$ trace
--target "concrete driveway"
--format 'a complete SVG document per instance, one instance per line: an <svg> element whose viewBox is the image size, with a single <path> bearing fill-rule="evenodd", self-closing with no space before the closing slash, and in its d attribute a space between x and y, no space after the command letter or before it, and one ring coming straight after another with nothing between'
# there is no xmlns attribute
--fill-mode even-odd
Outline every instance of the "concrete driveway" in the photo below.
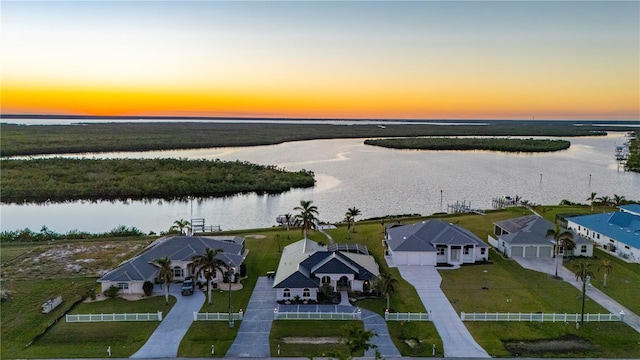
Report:
<svg viewBox="0 0 640 360"><path fill-rule="evenodd" d="M170 289L170 294L178 300L168 314L163 314L163 319L158 327L147 341L131 358L175 358L178 354L178 348L180 343L190 326L193 320L193 312L199 312L205 302L206 296L202 291L195 291L193 295L189 296L181 296L181 284L171 284ZM164 294L164 289L162 289L157 284L153 291Z"/></svg>
<svg viewBox="0 0 640 360"><path fill-rule="evenodd" d="M599 304L613 314L619 314L621 311L624 312L624 322L626 323L638 332L640 332L640 317L608 296L598 289L592 286L588 286L586 294L591 299ZM551 258L534 258L514 257L513 259L519 263L524 268L544 273L551 275L555 275L555 259ZM558 276L582 292L582 282L575 279L575 274L559 263L558 270Z"/></svg>
<svg viewBox="0 0 640 360"><path fill-rule="evenodd" d="M401 276L414 287L428 312L440 336L443 343L445 357L466 358L486 358L490 357L486 351L475 341L450 303L440 288L441 278L435 267L429 266L398 266Z"/></svg>

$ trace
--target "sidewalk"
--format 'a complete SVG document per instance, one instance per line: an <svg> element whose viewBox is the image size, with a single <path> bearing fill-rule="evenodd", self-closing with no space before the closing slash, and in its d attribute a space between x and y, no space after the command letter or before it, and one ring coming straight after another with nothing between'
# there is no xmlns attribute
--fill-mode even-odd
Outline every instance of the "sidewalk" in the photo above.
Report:
<svg viewBox="0 0 640 360"><path fill-rule="evenodd" d="M180 343L190 326L193 320L193 312L198 312L204 304L206 297L202 291L196 291L190 296L182 296L180 284L173 284L170 287L170 294L176 298L177 300L169 313L164 316L163 320L144 345L135 353L130 358L175 358L178 354L178 348ZM157 285L154 289L154 292L162 292L164 295L164 290Z"/></svg>
<svg viewBox="0 0 640 360"><path fill-rule="evenodd" d="M488 354L473 338L452 306L449 301L440 288L441 278L436 268L431 266L397 266L402 278L414 286L418 294L429 314L440 336L443 343L445 357L480 358L490 358Z"/></svg>
<svg viewBox="0 0 640 360"><path fill-rule="evenodd" d="M622 310L624 313L624 322L638 332L640 332L640 317L605 294L600 290L590 285L587 289L586 295L593 300L609 311L614 314L619 314ZM544 273L551 275L555 275L555 263L553 258L526 258L514 257L513 259L519 263L524 268ZM582 282L579 280L575 281L575 274L563 266L558 266L558 274L561 278L582 292Z"/></svg>

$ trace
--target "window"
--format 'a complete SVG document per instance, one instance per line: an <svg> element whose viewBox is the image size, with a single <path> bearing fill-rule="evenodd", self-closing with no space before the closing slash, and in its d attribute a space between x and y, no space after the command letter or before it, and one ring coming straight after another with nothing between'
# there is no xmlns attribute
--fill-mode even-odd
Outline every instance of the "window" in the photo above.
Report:
<svg viewBox="0 0 640 360"><path fill-rule="evenodd" d="M630 248L630 247L625 245L625 249L629 250Z"/></svg>
<svg viewBox="0 0 640 360"><path fill-rule="evenodd" d="M129 288L129 283L124 282L122 283L118 283L118 289L121 290L128 290Z"/></svg>
<svg viewBox="0 0 640 360"><path fill-rule="evenodd" d="M485 248L481 248L480 251L481 255L484 255L486 251L486 249Z"/></svg>
<svg viewBox="0 0 640 360"><path fill-rule="evenodd" d="M587 245L582 245L581 248L581 253L586 253L587 251Z"/></svg>
<svg viewBox="0 0 640 360"><path fill-rule="evenodd" d="M600 234L597 234L597 239L600 239Z"/></svg>
<svg viewBox="0 0 640 360"><path fill-rule="evenodd" d="M173 276L175 277L179 277L179 278L183 276L183 271L181 267L177 266L173 268Z"/></svg>
<svg viewBox="0 0 640 360"><path fill-rule="evenodd" d="M285 288L283 291L283 297L286 298L287 298L291 297L291 293L289 288Z"/></svg>
<svg viewBox="0 0 640 360"><path fill-rule="evenodd" d="M466 247L464 249L464 255L469 255L470 251L469 252L470 248Z"/></svg>
<svg viewBox="0 0 640 360"><path fill-rule="evenodd" d="M437 255L445 255L445 248L443 247L438 247L437 250Z"/></svg>
<svg viewBox="0 0 640 360"><path fill-rule="evenodd" d="M321 281L322 281L323 286L324 285L329 285L331 282L331 278L328 276L323 276Z"/></svg>
<svg viewBox="0 0 640 360"><path fill-rule="evenodd" d="M303 291L303 297L310 297L310 292L309 288L304 288Z"/></svg>

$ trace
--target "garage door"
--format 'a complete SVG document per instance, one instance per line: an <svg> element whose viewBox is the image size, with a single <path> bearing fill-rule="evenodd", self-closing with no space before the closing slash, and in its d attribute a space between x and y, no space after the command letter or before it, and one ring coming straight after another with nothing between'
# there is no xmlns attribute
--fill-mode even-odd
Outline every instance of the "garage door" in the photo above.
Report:
<svg viewBox="0 0 640 360"><path fill-rule="evenodd" d="M523 256L523 247L517 246L511 248L511 256L514 257L519 257Z"/></svg>
<svg viewBox="0 0 640 360"><path fill-rule="evenodd" d="M540 253L539 257L543 258L547 258L551 257L552 248L550 247L541 247L540 249Z"/></svg>
<svg viewBox="0 0 640 360"><path fill-rule="evenodd" d="M408 257L408 265L421 265L421 258L420 254L409 254Z"/></svg>
<svg viewBox="0 0 640 360"><path fill-rule="evenodd" d="M528 246L530 247L526 247L525 254L524 256L527 257L536 257L537 255L537 247L533 246Z"/></svg>
<svg viewBox="0 0 640 360"><path fill-rule="evenodd" d="M393 256L394 264L397 265L407 265L408 261L407 260L407 255L405 254L394 254Z"/></svg>

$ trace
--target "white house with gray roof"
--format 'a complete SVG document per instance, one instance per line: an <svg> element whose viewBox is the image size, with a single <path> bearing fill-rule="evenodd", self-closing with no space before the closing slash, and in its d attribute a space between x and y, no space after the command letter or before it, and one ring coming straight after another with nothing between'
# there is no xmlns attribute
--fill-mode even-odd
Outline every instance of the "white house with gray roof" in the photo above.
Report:
<svg viewBox="0 0 640 360"><path fill-rule="evenodd" d="M550 221L543 218L537 215L530 215L497 222L494 223L494 233L496 237L488 236L488 242L507 257L531 257L546 258L553 257L555 245L553 238L547 237L547 231L551 229L555 229L555 225ZM559 255L585 256L590 257L593 255L593 243L590 241L574 234L572 239L576 245L573 249L559 248Z"/></svg>
<svg viewBox="0 0 640 360"><path fill-rule="evenodd" d="M97 282L101 283L102 292L106 290L111 286L116 286L123 292L129 294L142 294L144 281L155 282L160 268L152 262L156 259L167 257L171 258L174 282L179 282L190 276L194 275L190 265L193 255L204 255L206 247L214 250L221 249L216 258L231 266L231 271L236 272L244 261L248 252L244 246L244 238L231 236L171 236L158 239L151 244L140 254L126 261L114 269L103 275ZM222 275L218 272L211 282L216 282L222 279ZM197 279L204 282L206 279Z"/></svg>
<svg viewBox="0 0 640 360"><path fill-rule="evenodd" d="M345 291L369 291L371 283L379 274L378 266L374 258L367 251L360 248L355 252L341 251L334 247L331 250L307 238L286 246L283 250L275 277L273 286L276 290L276 300L281 301L293 300L297 298L304 301L317 301L318 292L322 286L330 286L334 292Z"/></svg>
<svg viewBox="0 0 640 360"><path fill-rule="evenodd" d="M385 237L386 257L390 266L407 265L424 265L435 266L439 264L459 265L465 263L472 263L488 259L488 252L489 246L468 230L460 226L439 220L428 220L423 222L389 228Z"/></svg>

